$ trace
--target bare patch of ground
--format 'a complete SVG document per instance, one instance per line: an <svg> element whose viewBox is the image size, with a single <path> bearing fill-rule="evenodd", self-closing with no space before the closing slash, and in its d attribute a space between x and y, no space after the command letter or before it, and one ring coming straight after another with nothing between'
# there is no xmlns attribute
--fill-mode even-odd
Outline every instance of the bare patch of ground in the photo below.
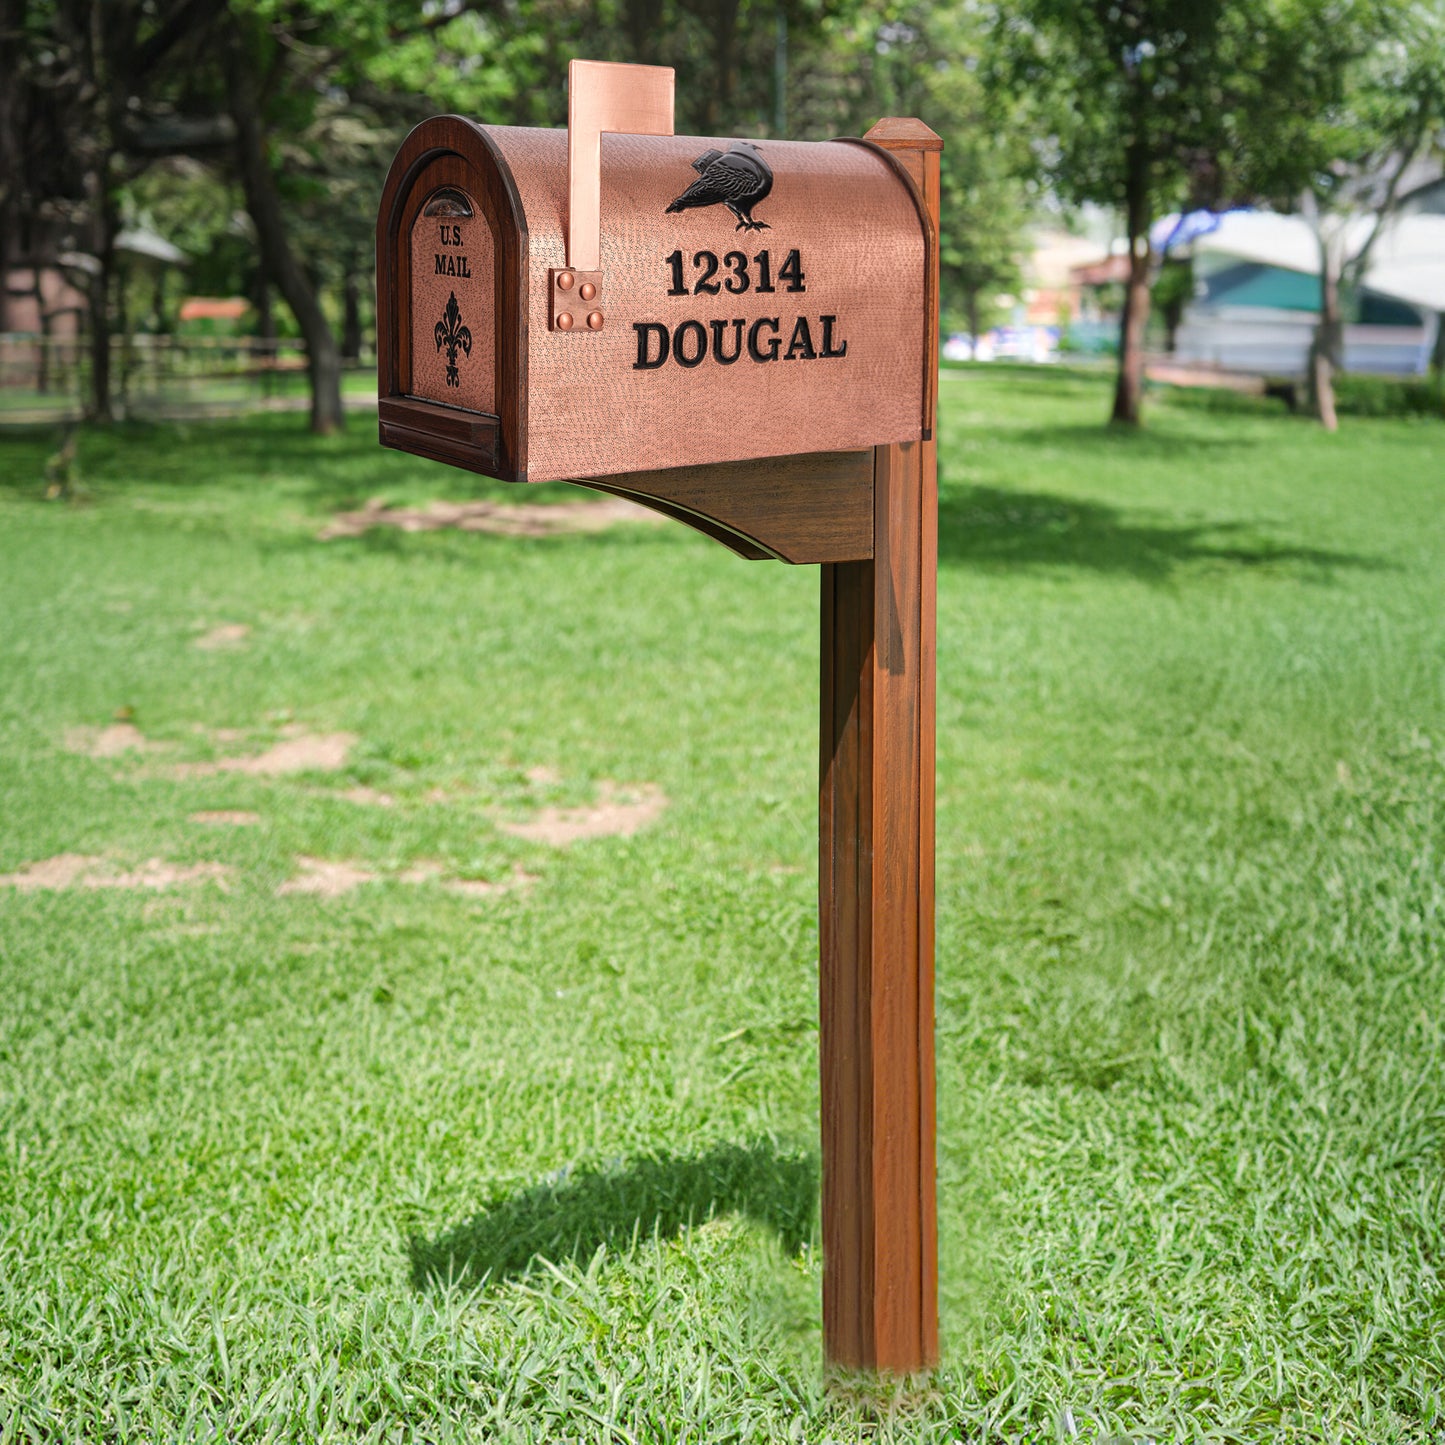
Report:
<svg viewBox="0 0 1445 1445"><path fill-rule="evenodd" d="M219 863L202 863L190 865L178 865L159 859L150 859L131 872L85 879L82 886L133 889L159 889L213 881L223 886L230 870Z"/></svg>
<svg viewBox="0 0 1445 1445"><path fill-rule="evenodd" d="M344 800L360 805L388 808L395 806L395 798L386 793L364 785L359 785L345 790L337 795Z"/></svg>
<svg viewBox="0 0 1445 1445"><path fill-rule="evenodd" d="M67 730L64 737L64 746L67 751L96 759L110 759L132 752L153 752L165 750L168 745L148 739L132 722L119 721L102 728L90 727L76 727Z"/></svg>
<svg viewBox="0 0 1445 1445"><path fill-rule="evenodd" d="M62 854L48 859L32 863L15 873L0 876L0 885L12 887L25 891L40 889L62 889L77 885L86 872L105 867L107 861L102 857L90 855Z"/></svg>
<svg viewBox="0 0 1445 1445"><path fill-rule="evenodd" d="M243 742L248 735L244 729L236 728L209 728L199 723L192 726L192 731L207 738L214 743L228 745Z"/></svg>
<svg viewBox="0 0 1445 1445"><path fill-rule="evenodd" d="M626 787L605 780L599 785L597 802L591 805L573 808L544 807L530 820L523 822L498 822L501 830L513 836L558 847L565 847L577 841L604 836L630 836L659 817L669 802L658 787L648 784Z"/></svg>
<svg viewBox="0 0 1445 1445"><path fill-rule="evenodd" d="M212 762L181 764L170 770L175 777L207 776L223 773L238 773L253 776L276 776L305 771L334 771L343 767L357 739L353 734L343 732L330 734L299 734L284 739L262 753L253 756L223 758Z"/></svg>
<svg viewBox="0 0 1445 1445"><path fill-rule="evenodd" d="M112 861L100 855L63 854L30 864L16 873L0 875L0 886L13 887L21 891L58 890L73 888L160 889L210 882L224 887L231 870L217 863L181 865L154 858L129 871L119 870Z"/></svg>
<svg viewBox="0 0 1445 1445"><path fill-rule="evenodd" d="M210 762L179 763L162 771L166 776L182 778L231 773L268 777L308 771L335 771L345 766L356 735L345 732L314 734L295 724L281 728L282 740L257 755L224 757ZM67 730L63 742L66 750L99 760L116 759L130 753L153 753L171 750L173 745L149 739L130 721L117 721L103 728L78 727ZM238 728L208 729L198 724L194 731L221 745L233 745L244 741L248 734ZM365 801L384 806L384 795L365 788L353 790L353 801Z"/></svg>
<svg viewBox="0 0 1445 1445"><path fill-rule="evenodd" d="M398 876L400 882L415 885L437 882L447 891L463 897L486 898L527 888L537 881L536 876L526 872L516 864L510 876L496 881L460 878L446 878L444 866L434 861L421 861Z"/></svg>
<svg viewBox="0 0 1445 1445"><path fill-rule="evenodd" d="M361 510L338 514L317 534L320 540L357 537L376 527L391 527L406 532L427 532L448 529L510 536L543 537L569 533L596 532L621 523L657 523L663 519L648 509L621 498L605 497L599 500L552 504L530 503L503 503L481 500L456 503L435 501L422 508L389 507L383 498L372 498Z"/></svg>
<svg viewBox="0 0 1445 1445"><path fill-rule="evenodd" d="M253 811L241 810L206 810L190 814L188 821L195 824L225 826L246 826L258 824L261 816Z"/></svg>
<svg viewBox="0 0 1445 1445"><path fill-rule="evenodd" d="M296 894L307 894L329 898L339 897L376 878L374 873L357 865L343 861L300 856L296 861L301 871L299 875L282 884L277 891L279 895Z"/></svg>
<svg viewBox="0 0 1445 1445"><path fill-rule="evenodd" d="M213 627L196 639L192 645L199 649L210 651L234 648L244 645L251 631L250 625L241 623L223 623Z"/></svg>
<svg viewBox="0 0 1445 1445"><path fill-rule="evenodd" d="M352 862L299 856L295 859L300 872L277 890L279 895L306 894L328 898L340 897L367 883L383 880L385 876ZM465 897L484 898L526 888L537 880L517 865L509 877L495 881L447 878L444 864L431 860L422 860L394 876L395 881L415 886L435 883L446 891Z"/></svg>
<svg viewBox="0 0 1445 1445"><path fill-rule="evenodd" d="M493 882L475 879L454 879L445 881L442 886L449 892L469 898L486 898L509 892L524 890L537 881L535 875L529 874L517 867L510 877Z"/></svg>
<svg viewBox="0 0 1445 1445"><path fill-rule="evenodd" d="M1214 367L1202 365L1188 366L1175 363L1165 358L1150 358L1145 368L1148 379L1175 386L1188 387L1221 388L1252 395L1265 396L1268 384L1266 377L1227 372Z"/></svg>
<svg viewBox="0 0 1445 1445"><path fill-rule="evenodd" d="M534 785L541 786L558 784L562 779L555 769L545 765L539 765L528 770L526 774L527 780Z"/></svg>

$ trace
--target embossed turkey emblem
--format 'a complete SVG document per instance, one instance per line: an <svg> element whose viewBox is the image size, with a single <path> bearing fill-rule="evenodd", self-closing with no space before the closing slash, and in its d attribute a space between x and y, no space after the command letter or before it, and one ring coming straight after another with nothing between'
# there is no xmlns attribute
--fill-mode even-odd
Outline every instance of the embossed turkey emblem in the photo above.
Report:
<svg viewBox="0 0 1445 1445"><path fill-rule="evenodd" d="M746 141L734 141L726 152L709 149L691 163L699 178L666 207L666 214L723 203L738 221L735 229L753 230L770 229L767 223L753 219L752 208L768 196L773 184L773 173L754 145Z"/></svg>
<svg viewBox="0 0 1445 1445"><path fill-rule="evenodd" d="M437 323L434 332L438 352L445 346L447 353L446 385L450 387L459 387L460 379L457 358L458 349L469 356L472 345L472 336L469 328L462 324L460 310L453 290L446 306L442 320Z"/></svg>

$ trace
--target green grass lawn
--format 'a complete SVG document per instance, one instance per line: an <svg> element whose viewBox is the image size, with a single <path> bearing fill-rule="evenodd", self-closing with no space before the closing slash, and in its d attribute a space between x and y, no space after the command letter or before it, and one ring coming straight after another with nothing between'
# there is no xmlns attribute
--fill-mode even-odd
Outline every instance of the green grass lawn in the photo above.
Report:
<svg viewBox="0 0 1445 1445"><path fill-rule="evenodd" d="M0 439L0 875L66 854L94 858L92 878L212 865L227 874L170 888L0 888L0 1440L977 1441L1440 1441L1445 1415L1445 425L1355 421L1334 438L1266 410L1159 399L1141 436L1105 432L1106 380L1000 368L944 376L939 620L938 937L939 1160L944 1366L926 1380L825 1386L820 1358L815 890L817 573L745 562L671 524L534 540L452 532L316 541L331 512L366 501L520 494L377 448L372 421L318 443L289 415L83 437L83 503L41 501L48 434ZM506 830L605 798L609 788L660 788L671 803L650 827L556 847ZM342 768L261 775L207 765L296 743L298 733L355 737ZM337 898L281 889L320 865L344 862L372 879ZM121 717L156 747L97 758L69 749ZM247 826L190 822L215 810L255 814ZM195 645L230 623L251 630L212 650Z"/></svg>

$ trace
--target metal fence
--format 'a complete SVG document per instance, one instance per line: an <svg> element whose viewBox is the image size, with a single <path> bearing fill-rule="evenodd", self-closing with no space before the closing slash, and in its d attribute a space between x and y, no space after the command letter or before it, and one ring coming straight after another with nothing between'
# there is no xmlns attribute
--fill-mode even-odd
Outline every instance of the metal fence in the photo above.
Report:
<svg viewBox="0 0 1445 1445"><path fill-rule="evenodd" d="M111 338L111 387L114 411L120 416L201 415L268 406L287 407L304 404L307 393L305 346L297 339L281 339L271 343L260 338L134 334ZM83 415L90 388L91 350L86 337L49 337L19 333L0 333L0 421L67 419ZM374 363L370 357L349 365L360 369Z"/></svg>

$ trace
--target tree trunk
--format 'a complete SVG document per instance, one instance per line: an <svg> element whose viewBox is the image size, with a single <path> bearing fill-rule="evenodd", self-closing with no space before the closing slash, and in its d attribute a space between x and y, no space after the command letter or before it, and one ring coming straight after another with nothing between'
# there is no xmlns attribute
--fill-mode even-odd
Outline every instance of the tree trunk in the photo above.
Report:
<svg viewBox="0 0 1445 1445"><path fill-rule="evenodd" d="M662 32L663 0L626 0L624 7L625 20L631 51L631 59L638 63L656 64L659 56L658 40Z"/></svg>
<svg viewBox="0 0 1445 1445"><path fill-rule="evenodd" d="M338 347L315 293L289 241L260 121L260 99L250 68L243 38L234 24L224 46L228 109L236 128L237 155L248 209L257 232L265 273L274 281L295 316L307 347L311 392L310 426L313 432L326 435L341 428L344 423L341 399L341 371Z"/></svg>
<svg viewBox="0 0 1445 1445"><path fill-rule="evenodd" d="M33 290L40 330L40 338L38 346L36 390L42 396L50 391L51 330L52 322L51 314L47 308L43 288L41 267L37 265L32 269Z"/></svg>
<svg viewBox="0 0 1445 1445"><path fill-rule="evenodd" d="M0 334L10 331L10 271L13 257L20 251L17 241L22 221L22 192L23 188L20 119L22 107L29 99L25 69L31 59L28 46L21 40L24 9L12 0L0 0Z"/></svg>
<svg viewBox="0 0 1445 1445"><path fill-rule="evenodd" d="M104 264L101 273L89 279L88 291L90 369L89 386L85 407L86 420L104 425L114 420L111 388L109 302L111 266Z"/></svg>
<svg viewBox="0 0 1445 1445"><path fill-rule="evenodd" d="M1165 349L1171 355L1175 352L1177 344L1177 333L1183 318L1185 303L1182 299L1170 301L1162 310L1162 318L1166 332Z"/></svg>
<svg viewBox="0 0 1445 1445"><path fill-rule="evenodd" d="M103 169L93 176L94 196L94 254L100 269L88 279L91 370L89 394L85 410L87 420L103 426L115 420L111 383L111 298L114 286L115 266L114 238L116 231L114 198ZM101 166L107 166L108 157L102 157Z"/></svg>
<svg viewBox="0 0 1445 1445"><path fill-rule="evenodd" d="M709 28L712 34L712 86L705 100L703 134L716 134L733 126L732 105L735 74L735 53L739 0L710 0Z"/></svg>
<svg viewBox="0 0 1445 1445"><path fill-rule="evenodd" d="M9 325L11 236L10 229L10 207L0 202L0 336L12 329ZM3 148L0 148L0 164L3 164Z"/></svg>
<svg viewBox="0 0 1445 1445"><path fill-rule="evenodd" d="M1334 432L1338 428L1333 379L1343 360L1343 323L1340 296L1339 274L1327 247L1321 244L1321 309L1309 352L1307 382L1311 414L1329 431Z"/></svg>
<svg viewBox="0 0 1445 1445"><path fill-rule="evenodd" d="M120 360L118 380L118 391L122 416L128 417L130 413L130 385L134 359L132 347L131 324L127 296L129 266L117 264L114 269L116 331L120 339Z"/></svg>
<svg viewBox="0 0 1445 1445"><path fill-rule="evenodd" d="M274 359L277 353L277 332L270 284L263 269L258 269L254 293L254 301L257 313L257 333L260 358L269 361Z"/></svg>
<svg viewBox="0 0 1445 1445"><path fill-rule="evenodd" d="M1143 387L1143 343L1150 305L1151 252L1149 239L1150 209L1149 169L1147 159L1131 148L1126 178L1126 224L1128 233L1130 266L1120 327L1118 367L1111 422L1136 427L1141 423Z"/></svg>
<svg viewBox="0 0 1445 1445"><path fill-rule="evenodd" d="M1445 386L1445 311L1436 314L1436 329L1430 364L1430 371L1434 384L1438 387Z"/></svg>
<svg viewBox="0 0 1445 1445"><path fill-rule="evenodd" d="M788 42L789 36L787 12L783 5L778 5L775 24L773 92L773 136L781 138L787 135Z"/></svg>
<svg viewBox="0 0 1445 1445"><path fill-rule="evenodd" d="M966 293L965 306L972 339L972 359L978 360L978 350L981 340L979 294L977 288L972 288Z"/></svg>
<svg viewBox="0 0 1445 1445"><path fill-rule="evenodd" d="M360 315L360 284L356 273L354 260L349 258L343 286L343 320L341 354L344 360L354 363L359 361L362 347L362 331Z"/></svg>

